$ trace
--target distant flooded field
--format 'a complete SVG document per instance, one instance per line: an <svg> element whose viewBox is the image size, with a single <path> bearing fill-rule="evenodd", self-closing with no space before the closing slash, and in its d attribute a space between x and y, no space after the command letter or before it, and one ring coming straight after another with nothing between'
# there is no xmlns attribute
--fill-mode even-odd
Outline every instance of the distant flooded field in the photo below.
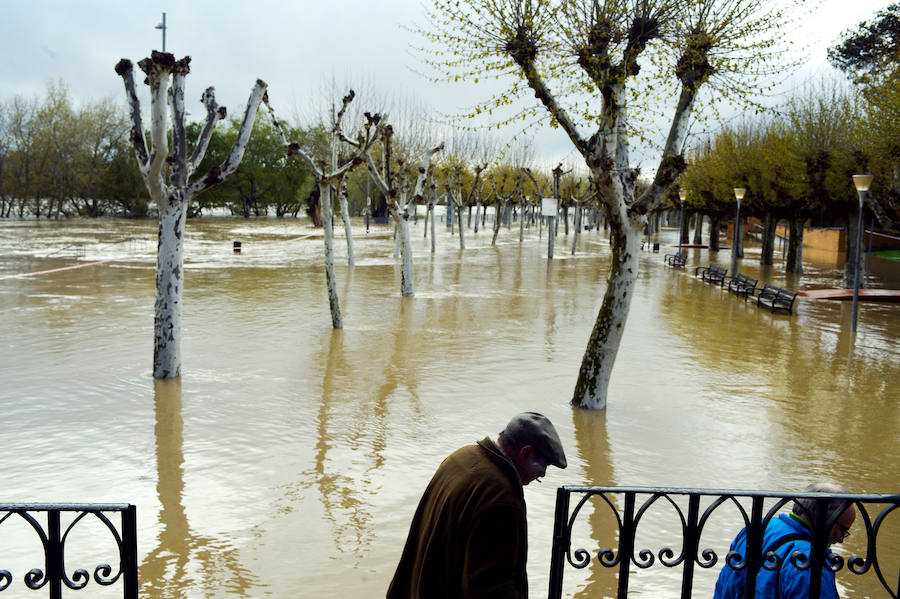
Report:
<svg viewBox="0 0 900 599"><path fill-rule="evenodd" d="M455 448L499 431L511 415L524 409L545 412L558 427L570 464L525 489L529 515L529 572L533 597L546 595L556 486L574 484L798 490L814 479L835 479L858 493L898 493L900 402L900 304L861 304L857 336L850 333L850 303L798 299L794 315L772 314L695 278L692 267L714 261L730 267L730 251L689 250L687 272L662 265L677 231L663 230L661 253L645 252L605 413L574 412L568 405L585 345L604 291L611 250L603 233L584 231L573 256L570 237L558 237L553 261L546 260L546 230L529 229L520 244L517 226L501 230L496 248L490 245L491 231L467 232L465 251L440 221L434 255L419 222L412 230L416 297L400 298L399 266L389 228L354 226L356 265L348 268L342 228L335 229L337 274L345 329L332 331L325 287L321 233L303 221L212 218L187 222L182 379L155 384L151 376L156 227L151 221L0 222L0 391L5 502L130 502L138 506L141 597L383 597L417 502L436 465ZM749 241L742 271L791 290L840 286L840 267L808 260L803 277L784 275L782 265L760 268L758 248ZM681 571L655 568L631 576L635 596L678 597ZM601 598L615 592L614 573L566 570L568 594ZM838 574L844 592L853 597L886 596L872 576L854 576ZM871 286L900 289L899 264L875 258ZM615 542L615 531L592 528L576 544L597 549ZM717 567L696 573L694 597L710 597ZM730 525L703 538L724 551L737 530ZM855 529L840 552L863 553L865 534ZM31 596L18 569L6 596ZM664 526L650 547L681 544ZM888 551L898 554L899 535L888 537ZM897 581L896 558L886 578Z"/></svg>

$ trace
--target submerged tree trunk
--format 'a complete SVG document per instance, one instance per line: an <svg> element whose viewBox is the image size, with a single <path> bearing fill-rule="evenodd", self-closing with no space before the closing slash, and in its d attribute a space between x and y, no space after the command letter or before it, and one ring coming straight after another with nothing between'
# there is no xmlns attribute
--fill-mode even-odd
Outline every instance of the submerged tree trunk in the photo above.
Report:
<svg viewBox="0 0 900 599"><path fill-rule="evenodd" d="M638 270L638 257L644 222L628 220L611 227L612 233L612 257L606 290L581 363L572 401L573 406L591 409L604 409L607 401L609 381L625 327Z"/></svg>
<svg viewBox="0 0 900 599"><path fill-rule="evenodd" d="M575 255L577 245L580 234L581 226L581 218L582 208L580 204L576 204L575 208L574 219L574 230L573 241L571 249L571 255Z"/></svg>
<svg viewBox="0 0 900 599"><path fill-rule="evenodd" d="M342 181L340 192L340 202L342 219L344 227L348 256L348 266L355 266L355 259L354 246L348 202L346 181Z"/></svg>
<svg viewBox="0 0 900 599"><path fill-rule="evenodd" d="M434 213L434 204L429 204L430 210L430 218L432 234L431 241L431 253L434 254L435 252L435 236Z"/></svg>
<svg viewBox="0 0 900 599"><path fill-rule="evenodd" d="M396 219L397 227L402 260L401 263L401 295L404 297L410 297L414 296L414 266L407 218L401 217ZM462 229L460 233L462 236Z"/></svg>
<svg viewBox="0 0 900 599"><path fill-rule="evenodd" d="M524 229L526 218L526 213L527 209L523 202L521 209L520 208L521 213L519 221L519 241L521 244L524 240Z"/></svg>
<svg viewBox="0 0 900 599"><path fill-rule="evenodd" d="M324 179L318 183L320 202L324 224L323 228L324 250L324 263L328 298L333 328L342 329L342 317L336 285L336 280L334 268L333 233L331 224L332 220L332 214L331 181Z"/></svg>
<svg viewBox="0 0 900 599"><path fill-rule="evenodd" d="M491 244L493 247L496 243L501 223L501 213L505 206L505 202L500 201L495 204L495 217L493 225L493 234Z"/></svg>
<svg viewBox="0 0 900 599"><path fill-rule="evenodd" d="M805 218L801 216L794 216L789 219L789 232L788 248L786 264L786 272L799 274L803 273L802 258L803 239Z"/></svg>
<svg viewBox="0 0 900 599"><path fill-rule="evenodd" d="M709 251L719 251L720 247L719 241L721 220L719 216L710 216L709 247Z"/></svg>
<svg viewBox="0 0 900 599"><path fill-rule="evenodd" d="M772 265L776 234L777 220L772 212L766 212L764 219L761 254L760 261L760 265Z"/></svg>
<svg viewBox="0 0 900 599"><path fill-rule="evenodd" d="M702 245L702 234L704 215L700 212L695 213L695 219L696 219L694 231L693 242L694 245Z"/></svg>
<svg viewBox="0 0 900 599"><path fill-rule="evenodd" d="M154 378L159 379L180 377L181 357L182 298L184 285L183 265L184 261L184 232L186 216L185 204L178 190L174 190L160 205L158 236L155 313L154 320Z"/></svg>
<svg viewBox="0 0 900 599"><path fill-rule="evenodd" d="M463 222L463 210L461 204L457 209L457 221L459 232L459 248L462 250L466 249L465 242L465 236ZM471 216L471 206L469 209L469 216Z"/></svg>

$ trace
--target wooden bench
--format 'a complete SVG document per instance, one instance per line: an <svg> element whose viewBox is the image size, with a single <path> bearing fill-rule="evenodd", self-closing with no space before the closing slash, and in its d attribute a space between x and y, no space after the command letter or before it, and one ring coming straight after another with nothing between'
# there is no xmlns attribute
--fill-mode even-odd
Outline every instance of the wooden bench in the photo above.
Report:
<svg viewBox="0 0 900 599"><path fill-rule="evenodd" d="M666 254L664 257L664 262L669 265L676 268L684 268L686 265L686 258L684 254L678 253L673 254Z"/></svg>
<svg viewBox="0 0 900 599"><path fill-rule="evenodd" d="M721 285L727 274L727 269L717 264L711 264L705 267L697 267L695 270L695 276L701 276L703 281Z"/></svg>
<svg viewBox="0 0 900 599"><path fill-rule="evenodd" d="M785 310L792 315L792 308L798 293L791 291L766 283L757 296L757 306L768 306L773 313L778 309Z"/></svg>
<svg viewBox="0 0 900 599"><path fill-rule="evenodd" d="M746 298L755 295L756 287L759 280L750 277L740 272L737 276L723 279L722 285L724 286L727 280L727 288L729 292L732 292L739 296Z"/></svg>

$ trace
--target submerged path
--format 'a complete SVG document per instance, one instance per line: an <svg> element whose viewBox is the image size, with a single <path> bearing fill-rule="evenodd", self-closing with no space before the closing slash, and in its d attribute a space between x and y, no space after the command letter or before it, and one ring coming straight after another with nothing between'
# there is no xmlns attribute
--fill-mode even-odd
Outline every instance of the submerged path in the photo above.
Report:
<svg viewBox="0 0 900 599"><path fill-rule="evenodd" d="M151 252L142 252L121 257L112 258L62 267L46 270L0 276L0 280L16 278L21 278L57 272L82 268L112 262L124 260L134 257L155 253L155 250Z"/></svg>
<svg viewBox="0 0 900 599"><path fill-rule="evenodd" d="M900 290L880 289L860 289L858 295L858 301L878 302L895 303L900 302ZM853 289L810 289L812 290L799 291L798 295L814 299L836 300L847 301L852 300L853 296Z"/></svg>

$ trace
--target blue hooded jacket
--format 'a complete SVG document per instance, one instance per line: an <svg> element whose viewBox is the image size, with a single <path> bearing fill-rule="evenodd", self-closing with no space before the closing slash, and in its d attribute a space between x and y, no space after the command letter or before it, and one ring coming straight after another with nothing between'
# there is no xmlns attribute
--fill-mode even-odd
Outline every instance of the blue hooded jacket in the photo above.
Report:
<svg viewBox="0 0 900 599"><path fill-rule="evenodd" d="M799 551L808 557L811 553L811 539L810 532L804 525L783 514L769 522L763 537L763 554L780 538L793 534L801 534L806 538L791 540L774 549L781 560L781 566L773 571L761 568L757 576L755 598L760 599L804 599L808 597L810 576L810 570L800 571L791 564L790 557L793 552ZM745 576L744 571L736 571L726 564L721 569L716 585L714 599L738 599L742 598ZM834 572L825 567L822 571L820 599L838 599ZM746 529L742 529L731 545L730 550L738 552L743 560L746 550Z"/></svg>

